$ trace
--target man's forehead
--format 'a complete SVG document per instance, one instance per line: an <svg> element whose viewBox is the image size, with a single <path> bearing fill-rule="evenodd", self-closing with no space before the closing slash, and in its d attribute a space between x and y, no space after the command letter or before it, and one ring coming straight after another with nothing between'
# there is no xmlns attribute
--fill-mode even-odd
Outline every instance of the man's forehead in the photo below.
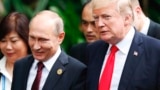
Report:
<svg viewBox="0 0 160 90"><path fill-rule="evenodd" d="M53 20L59 18L60 18L58 14L54 12L47 10L43 11L42 11L35 15L31 21L31 22L35 21L34 22L38 21L36 22L43 21L47 22L49 20Z"/></svg>
<svg viewBox="0 0 160 90"><path fill-rule="evenodd" d="M41 29L36 28L32 28L31 30L30 28L29 34L30 36L39 37L39 38L52 36L53 32L53 30L48 29L50 28L43 29L39 28Z"/></svg>

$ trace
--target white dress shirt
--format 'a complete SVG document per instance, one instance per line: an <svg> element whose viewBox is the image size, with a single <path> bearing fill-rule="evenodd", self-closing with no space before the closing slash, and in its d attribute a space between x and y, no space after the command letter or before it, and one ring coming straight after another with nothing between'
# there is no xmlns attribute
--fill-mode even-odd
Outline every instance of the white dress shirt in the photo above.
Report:
<svg viewBox="0 0 160 90"><path fill-rule="evenodd" d="M6 67L6 57L4 56L0 61L0 73L2 73L2 76L0 78L0 90L11 90L11 86L12 78L7 71L5 65Z"/></svg>
<svg viewBox="0 0 160 90"><path fill-rule="evenodd" d="M57 51L53 57L52 57L48 60L44 62L43 61L44 67L42 71L42 74L40 83L40 87L39 90L43 90L42 89L48 76L50 71L51 71L52 67L56 61L59 56L61 52L60 46ZM27 90L31 90L32 85L35 79L37 73L38 65L37 67L38 60L34 60L34 63L33 63L29 73L29 76L27 84Z"/></svg>
<svg viewBox="0 0 160 90"><path fill-rule="evenodd" d="M118 88L121 76L124 66L124 65L126 61L127 56L132 42L135 32L134 28L132 27L127 34L123 40L122 40L117 44L116 45L119 50L116 52L115 57L114 69L113 71L111 83L110 90L118 90ZM102 73L104 69L105 65L107 61L108 55L109 57L111 45L110 44L107 53L106 51L106 56L105 56L101 72L100 78L101 78Z"/></svg>

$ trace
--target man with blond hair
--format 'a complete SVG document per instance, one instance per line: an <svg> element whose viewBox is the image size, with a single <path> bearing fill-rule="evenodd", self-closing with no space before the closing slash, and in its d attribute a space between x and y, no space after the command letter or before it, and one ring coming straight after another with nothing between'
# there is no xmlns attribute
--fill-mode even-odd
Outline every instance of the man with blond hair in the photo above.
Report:
<svg viewBox="0 0 160 90"><path fill-rule="evenodd" d="M87 46L87 58L89 62L88 64L87 73L87 90L160 90L160 54L159 56L160 50L160 41L158 40L145 35L139 32L132 26L133 22L133 13L131 5L132 3L128 0L93 0L92 6L93 8L93 15L98 32L100 36L101 40L95 42Z"/></svg>

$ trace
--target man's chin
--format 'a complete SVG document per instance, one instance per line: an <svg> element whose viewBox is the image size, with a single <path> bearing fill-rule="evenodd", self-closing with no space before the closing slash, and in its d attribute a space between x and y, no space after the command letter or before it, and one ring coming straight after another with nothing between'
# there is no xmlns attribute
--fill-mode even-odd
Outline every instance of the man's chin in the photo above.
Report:
<svg viewBox="0 0 160 90"><path fill-rule="evenodd" d="M41 56L33 55L34 58L40 61L44 61L44 58Z"/></svg>

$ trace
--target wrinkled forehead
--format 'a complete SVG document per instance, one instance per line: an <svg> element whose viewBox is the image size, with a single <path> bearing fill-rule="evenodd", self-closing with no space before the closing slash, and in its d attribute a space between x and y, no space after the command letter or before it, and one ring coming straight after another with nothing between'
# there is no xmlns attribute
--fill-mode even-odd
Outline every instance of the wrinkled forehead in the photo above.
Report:
<svg viewBox="0 0 160 90"><path fill-rule="evenodd" d="M108 7L107 6L112 4L116 4L117 0L92 0L92 7L94 9L92 10L97 9L104 7Z"/></svg>

